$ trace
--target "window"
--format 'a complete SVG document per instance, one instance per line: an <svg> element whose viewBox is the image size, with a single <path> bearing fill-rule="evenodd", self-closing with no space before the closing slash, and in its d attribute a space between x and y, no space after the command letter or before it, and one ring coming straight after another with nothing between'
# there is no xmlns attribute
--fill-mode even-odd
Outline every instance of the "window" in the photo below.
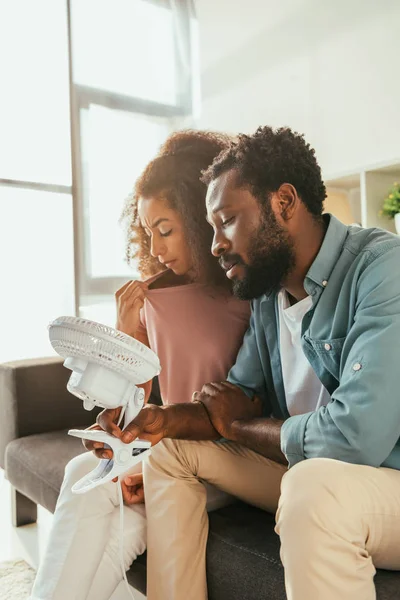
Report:
<svg viewBox="0 0 400 600"><path fill-rule="evenodd" d="M0 97L0 250L1 293L0 298L0 362L52 354L47 333L47 326L50 320L61 314L73 314L75 310L71 170L67 11L64 0L15 0L0 4L0 57L2 80L2 92Z"/></svg>
<svg viewBox="0 0 400 600"><path fill-rule="evenodd" d="M0 325L2 333L0 361L44 355L51 353L47 332L47 323L57 315L77 313L113 324L115 313L113 295L116 289L136 272L124 262L125 246L124 234L119 222L124 200L131 191L139 173L171 131L189 123L192 112L193 82L192 13L190 0L14 0L0 4L0 60L3 86L0 101L0 262L3 286L0 301Z"/></svg>
<svg viewBox="0 0 400 600"><path fill-rule="evenodd" d="M0 323L1 338L0 349L0 362L53 354L48 338L47 326L50 321L61 314L74 314L73 228L72 221L72 199L70 195L38 190L26 189L0 185L0 254L1 268Z"/></svg>
<svg viewBox="0 0 400 600"><path fill-rule="evenodd" d="M179 103L178 95L179 83L175 53L174 24L172 12L168 4L156 3L144 0L114 0L108 2L103 0L73 0L72 6L74 81L78 84L117 94L174 106ZM88 44L88 32L90 32L90 44Z"/></svg>
<svg viewBox="0 0 400 600"><path fill-rule="evenodd" d="M0 101L0 178L31 182L71 186L71 162L69 106L68 51L67 18L65 0L14 0L0 3L0 58L2 85Z"/></svg>
<svg viewBox="0 0 400 600"><path fill-rule="evenodd" d="M119 222L125 198L132 189L135 179L155 153L170 131L170 125L168 119L137 114L91 104L88 108L81 111L82 158L86 169L86 184L84 188L84 205L87 218L85 219L86 261L88 278L96 279L120 276L126 278L134 273L123 260L125 251L124 240L119 227Z"/></svg>
<svg viewBox="0 0 400 600"><path fill-rule="evenodd" d="M105 301L112 302L111 296L128 278L137 277L137 272L125 263L125 236L119 221L124 201L131 192L137 177L171 131L179 127L192 114L192 77L191 22L190 2L171 0L71 0L71 24L74 124L76 143L76 210L81 224L78 230L79 264L78 288L80 313L90 316L90 306L93 310Z"/></svg>

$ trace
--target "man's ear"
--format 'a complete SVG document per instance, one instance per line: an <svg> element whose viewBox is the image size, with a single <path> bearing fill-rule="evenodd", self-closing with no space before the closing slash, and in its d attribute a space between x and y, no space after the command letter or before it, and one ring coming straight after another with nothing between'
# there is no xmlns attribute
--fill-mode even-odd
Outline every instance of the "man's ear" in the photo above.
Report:
<svg viewBox="0 0 400 600"><path fill-rule="evenodd" d="M296 190L294 186L288 183L283 183L279 188L277 192L277 197L279 209L280 214L282 219L287 221L291 219L297 207L299 199Z"/></svg>

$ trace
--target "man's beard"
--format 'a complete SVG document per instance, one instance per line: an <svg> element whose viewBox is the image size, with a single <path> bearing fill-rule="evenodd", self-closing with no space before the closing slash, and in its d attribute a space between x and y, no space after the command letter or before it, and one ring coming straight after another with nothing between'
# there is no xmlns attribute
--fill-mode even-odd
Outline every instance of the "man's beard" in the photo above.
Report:
<svg viewBox="0 0 400 600"><path fill-rule="evenodd" d="M269 295L281 288L283 282L295 265L295 255L293 243L286 232L277 221L269 206L264 208L264 215L259 228L252 236L249 242L248 264L244 264L239 258L239 263L244 266L245 274L242 280L237 279L233 281L233 292L236 297L242 300L251 300L259 297L264 294Z"/></svg>

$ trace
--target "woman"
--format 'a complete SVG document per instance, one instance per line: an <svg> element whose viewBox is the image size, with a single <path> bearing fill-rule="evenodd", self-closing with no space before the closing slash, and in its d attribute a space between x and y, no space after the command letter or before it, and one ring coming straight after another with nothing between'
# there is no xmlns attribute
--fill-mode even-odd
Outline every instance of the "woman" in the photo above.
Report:
<svg viewBox="0 0 400 600"><path fill-rule="evenodd" d="M189 402L194 391L209 381L224 380L234 361L248 323L250 311L248 304L237 300L231 295L230 284L210 251L213 233L205 218L206 212L205 202L206 186L198 178L230 141L225 136L208 132L185 131L173 134L162 147L159 154L146 168L136 183L134 195L127 203L123 215L128 223L128 258L137 261L143 281L129 282L116 293L118 314L117 328L134 337L154 350L159 356L162 368L159 378L161 396L164 403ZM95 467L97 460L90 452L74 459L67 465L48 548L33 588L31 600L109 600L122 578L119 557L119 519L117 486L111 482L82 495L75 495L70 492L73 483ZM124 563L126 570L146 546L146 524L142 473L127 476L123 484L124 506ZM208 508L214 508L228 501L220 493L208 488ZM85 444L99 456L108 456L109 452L100 444ZM144 385L146 398L150 396L151 386L151 382Z"/></svg>

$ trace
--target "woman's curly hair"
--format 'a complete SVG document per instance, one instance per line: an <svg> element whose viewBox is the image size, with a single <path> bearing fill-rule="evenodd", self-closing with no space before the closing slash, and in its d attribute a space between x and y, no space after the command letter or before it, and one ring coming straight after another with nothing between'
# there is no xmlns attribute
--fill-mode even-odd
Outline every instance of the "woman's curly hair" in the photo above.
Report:
<svg viewBox="0 0 400 600"><path fill-rule="evenodd" d="M161 147L158 154L146 167L136 182L133 193L126 201L121 219L126 223L127 232L126 259L130 262L136 261L142 277L146 278L161 271L164 267L150 254L150 240L140 222L138 211L139 198L159 197L167 200L171 208L179 212L184 222L186 238L191 248L193 263L196 273L205 275L207 283L226 286L226 278L216 259L211 253L211 245L213 237L213 230L206 220L206 208L205 201L207 186L200 179L202 172L209 167L218 154L229 146L230 138L224 134L207 131L184 130L172 134Z"/></svg>
<svg viewBox="0 0 400 600"><path fill-rule="evenodd" d="M253 135L240 134L236 142L234 142L222 153L218 157L203 175L202 179L207 184L229 170L234 169L238 175L237 182L238 186L249 186L253 194L263 206L268 200L271 192L277 191L282 183L291 183L296 189L299 196L309 212L316 218L320 219L323 209L323 205L326 195L326 189L321 177L321 171L316 159L314 149L305 141L304 136L297 133L286 127L275 129L268 126L258 128Z"/></svg>

